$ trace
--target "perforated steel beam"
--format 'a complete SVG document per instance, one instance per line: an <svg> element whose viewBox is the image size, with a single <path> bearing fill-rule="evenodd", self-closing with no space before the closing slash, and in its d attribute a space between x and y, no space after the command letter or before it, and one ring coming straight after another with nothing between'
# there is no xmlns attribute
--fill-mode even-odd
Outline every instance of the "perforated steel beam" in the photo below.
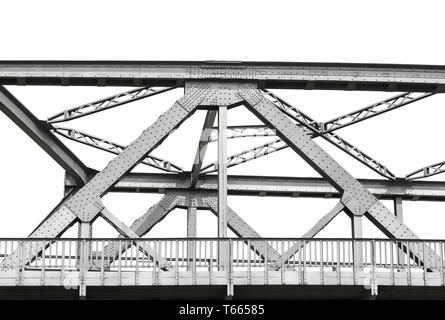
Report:
<svg viewBox="0 0 445 320"><path fill-rule="evenodd" d="M268 126L275 128L279 136L297 153L338 190L343 193L341 201L350 212L354 215L362 215L366 214L368 218L390 237L406 239L418 239L414 232L401 222L374 196L310 138L278 107L258 90L241 91L240 94L246 101L248 108L261 120ZM429 261L440 259L431 249L425 247L425 253L422 249L411 251L419 261L423 261L423 257L427 257Z"/></svg>
<svg viewBox="0 0 445 320"><path fill-rule="evenodd" d="M190 80L217 81L225 80L254 82L263 88L342 90L366 90L412 92L445 92L445 66L417 65L334 63L300 62L295 63L281 62L190 61L35 61L0 61L0 84L21 85L52 85L113 86L165 86L184 85L184 81Z"/></svg>
<svg viewBox="0 0 445 320"><path fill-rule="evenodd" d="M384 113L401 107L433 95L435 93L421 93L409 92L407 93L403 93L368 106L319 124L320 131L323 133L331 132L362 121Z"/></svg>
<svg viewBox="0 0 445 320"><path fill-rule="evenodd" d="M227 168L232 167L245 162L258 158L277 151L281 150L288 147L281 139L274 139L273 141L265 143L250 149L231 155L227 159ZM201 170L201 172L206 174L216 172L218 167L218 161L205 165Z"/></svg>
<svg viewBox="0 0 445 320"><path fill-rule="evenodd" d="M84 144L88 146L114 154L119 155L126 147L111 141L71 128L53 127L52 131L70 140ZM151 155L147 155L141 162L143 164L168 172L183 172L182 168L174 164L169 161Z"/></svg>
<svg viewBox="0 0 445 320"><path fill-rule="evenodd" d="M274 130L267 127L263 125L245 125L243 126L227 126L227 139L232 139L248 137L258 137L273 136L277 136ZM217 128L213 128L212 133L209 138L209 142L218 141L218 132Z"/></svg>
<svg viewBox="0 0 445 320"><path fill-rule="evenodd" d="M429 177L432 176L445 172L445 161L443 161L419 169L408 174L407 174L405 178L410 181Z"/></svg>
<svg viewBox="0 0 445 320"><path fill-rule="evenodd" d="M45 123L39 120L17 99L7 90L3 87L0 86L0 110L7 116L33 140L65 170L70 176L74 178L79 185L85 184L89 178L89 170L76 155L51 133Z"/></svg>
<svg viewBox="0 0 445 320"><path fill-rule="evenodd" d="M67 109L52 116L47 119L47 123L55 123L69 121L88 115L106 110L155 95L172 90L173 88L157 88L145 87L141 88L135 89L121 93L102 99L76 107Z"/></svg>

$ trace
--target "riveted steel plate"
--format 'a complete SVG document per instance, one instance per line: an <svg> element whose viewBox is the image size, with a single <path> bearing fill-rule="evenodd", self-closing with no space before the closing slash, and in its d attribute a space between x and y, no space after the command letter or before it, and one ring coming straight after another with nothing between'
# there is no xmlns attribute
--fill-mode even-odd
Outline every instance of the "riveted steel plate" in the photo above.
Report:
<svg viewBox="0 0 445 320"><path fill-rule="evenodd" d="M377 198L373 195L362 185L357 181L356 181L344 192L342 196L341 201L352 213L354 215L361 215L365 214L370 207L377 201Z"/></svg>

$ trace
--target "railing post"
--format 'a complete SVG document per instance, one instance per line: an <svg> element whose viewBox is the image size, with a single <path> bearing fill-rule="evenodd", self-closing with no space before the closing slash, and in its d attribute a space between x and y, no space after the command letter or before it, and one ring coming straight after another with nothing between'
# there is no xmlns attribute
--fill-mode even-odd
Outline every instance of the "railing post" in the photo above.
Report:
<svg viewBox="0 0 445 320"><path fill-rule="evenodd" d="M227 271L227 281L228 279L227 286L227 296L231 298L234 294L233 279L233 263L232 248L233 242L231 238L229 239L222 240L228 244L228 249L227 251L228 255L227 257L228 265L226 269Z"/></svg>
<svg viewBox="0 0 445 320"><path fill-rule="evenodd" d="M17 286L21 286L22 284L22 280L23 272L22 267L23 269L22 263L23 265L23 245L22 240L19 240L18 243L18 254L17 261L18 259L17 266L17 273L16 284Z"/></svg>
<svg viewBox="0 0 445 320"><path fill-rule="evenodd" d="M445 286L445 280L444 269L444 265L443 261L444 257L443 250L444 252L444 244L442 240L440 242L440 271L441 285L444 286Z"/></svg>

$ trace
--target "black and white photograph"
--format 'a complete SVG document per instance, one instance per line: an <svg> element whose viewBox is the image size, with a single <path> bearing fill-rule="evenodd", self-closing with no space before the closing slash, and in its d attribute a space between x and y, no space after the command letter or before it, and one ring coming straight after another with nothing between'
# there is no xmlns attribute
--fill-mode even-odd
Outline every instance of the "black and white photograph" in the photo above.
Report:
<svg viewBox="0 0 445 320"><path fill-rule="evenodd" d="M0 300L75 300L78 306L96 300L138 300L139 308L164 306L165 319L190 319L263 318L274 313L281 300L283 311L302 299L313 312L317 307L307 300L366 301L365 305L391 300L445 300L445 148L441 139L445 132L445 3L441 1L348 1L262 1L136 1L1 1L0 7Z"/></svg>

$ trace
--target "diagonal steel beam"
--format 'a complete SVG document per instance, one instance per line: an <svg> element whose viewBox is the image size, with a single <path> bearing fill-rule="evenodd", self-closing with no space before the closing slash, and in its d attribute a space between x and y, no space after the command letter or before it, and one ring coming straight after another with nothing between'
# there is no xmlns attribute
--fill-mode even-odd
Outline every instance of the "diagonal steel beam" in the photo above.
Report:
<svg viewBox="0 0 445 320"><path fill-rule="evenodd" d="M442 161L419 169L410 173L405 176L405 179L409 181L413 180L420 179L436 175L445 172L445 161Z"/></svg>
<svg viewBox="0 0 445 320"><path fill-rule="evenodd" d="M130 228L134 234L138 237L142 237L148 232L158 223L164 219L182 200L177 192L169 192L158 202L154 205L144 214L133 222ZM126 250L128 247L123 246L117 242L112 242L103 247L104 256L108 257L108 263L110 263L116 259L119 254L119 247L121 250L121 252ZM121 234L118 238L124 238Z"/></svg>
<svg viewBox="0 0 445 320"><path fill-rule="evenodd" d="M142 88L135 89L121 93L102 99L76 107L67 109L48 118L47 122L50 123L64 122L109 109L132 102L149 97L174 89L174 87L157 89L150 87L144 87Z"/></svg>
<svg viewBox="0 0 445 320"><path fill-rule="evenodd" d="M203 161L212 131L211 128L214 124L217 113L216 109L207 111L207 112L199 142L198 148L195 157L191 172L191 187L195 186L198 180L202 165Z"/></svg>
<svg viewBox="0 0 445 320"><path fill-rule="evenodd" d="M433 95L436 93L425 93L410 92L406 93L403 93L387 99L383 100L371 105L343 115L319 124L320 130L323 133L331 132L370 118L401 107L428 97Z"/></svg>
<svg viewBox="0 0 445 320"><path fill-rule="evenodd" d="M58 139L50 131L46 124L38 119L17 99L5 88L0 86L0 110L7 116L46 152L72 177L82 186L89 180L89 168L69 149Z"/></svg>
<svg viewBox="0 0 445 320"><path fill-rule="evenodd" d="M262 238L258 232L257 232L246 222L233 210L227 205L227 223L229 228L238 236L242 238L258 238L259 241ZM260 241L251 244L251 248L256 252L263 258L266 256L266 249L267 251L267 257L270 259L275 260L279 258L279 253L268 243ZM204 202L208 205L208 209L212 212L218 217L218 200L216 196L209 196L204 199Z"/></svg>
<svg viewBox="0 0 445 320"><path fill-rule="evenodd" d="M121 153L126 147L111 141L80 131L76 129L58 127L54 126L52 130L56 133L64 137L73 141L81 143L107 152L112 153L117 155ZM173 173L183 172L182 168L166 160L150 155L149 154L146 158L141 161L141 163L164 171L169 172L175 172Z"/></svg>
<svg viewBox="0 0 445 320"><path fill-rule="evenodd" d="M366 214L368 218L390 237L405 239L418 239L414 232L393 215L386 207L359 182L342 167L331 157L288 117L280 108L267 98L259 91L259 90L241 91L240 95L245 99L248 109L252 111L256 116L268 126L276 129L279 136L298 154L304 159L318 172L324 177L338 190L343 193L341 201L350 212L354 215L362 215ZM429 261L434 261L438 264L439 259L438 255L430 247L411 249L411 253L417 261L425 264Z"/></svg>
<svg viewBox="0 0 445 320"><path fill-rule="evenodd" d="M307 239L315 237L318 233L336 217L345 207L343 203L340 200L339 202L310 229L301 237ZM311 240L306 240L308 241L303 241L293 245L280 257L280 261L282 260L283 263L287 262L290 258L296 254L300 249L304 247L306 243Z"/></svg>
<svg viewBox="0 0 445 320"><path fill-rule="evenodd" d="M101 212L101 216L115 228L122 236L135 239L140 237L134 231L134 230L126 225L122 222L105 207ZM150 246L146 243L142 242L137 244L140 251L150 257L155 261L162 267L165 268L167 265L167 261L161 256L159 252L155 253ZM127 249L126 247L124 251Z"/></svg>
<svg viewBox="0 0 445 320"><path fill-rule="evenodd" d="M276 139L272 141L241 152L230 156L227 159L227 168L252 160L283 149L289 147L280 139ZM218 161L208 164L201 169L201 173L206 173L204 174L215 172L217 171Z"/></svg>

